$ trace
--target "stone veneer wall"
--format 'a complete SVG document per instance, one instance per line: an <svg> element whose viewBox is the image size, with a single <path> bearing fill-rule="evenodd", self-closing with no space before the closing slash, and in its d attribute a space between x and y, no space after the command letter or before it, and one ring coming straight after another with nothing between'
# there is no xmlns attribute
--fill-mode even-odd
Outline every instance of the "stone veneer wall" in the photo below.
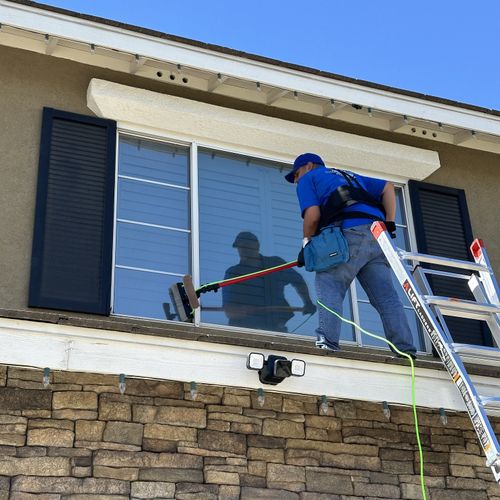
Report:
<svg viewBox="0 0 500 500"><path fill-rule="evenodd" d="M255 391L201 385L195 402L191 398L189 385L178 382L128 379L125 395L119 393L117 377L81 373L53 372L49 389L42 387L42 371L0 366L0 499L109 499L147 498L208 499L271 499L316 500L322 499L421 498L418 471L418 458L410 408L392 408L390 421L384 417L381 405L357 401L333 401L327 416L319 415L317 397L267 394L264 406L259 408ZM447 427L442 425L437 413L421 409L419 414L429 498L461 500L500 499L500 487L494 482L490 469L486 468L468 418L462 414L449 415Z"/></svg>

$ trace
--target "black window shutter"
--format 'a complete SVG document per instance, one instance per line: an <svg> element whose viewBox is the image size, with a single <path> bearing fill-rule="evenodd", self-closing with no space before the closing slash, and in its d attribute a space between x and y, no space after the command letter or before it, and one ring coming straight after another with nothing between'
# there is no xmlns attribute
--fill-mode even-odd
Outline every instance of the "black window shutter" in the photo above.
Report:
<svg viewBox="0 0 500 500"><path fill-rule="evenodd" d="M409 180L409 189L418 249L422 253L462 260L473 260L469 248L473 240L473 236L464 190ZM479 345L492 346L492 339L488 327L480 321L451 317L446 317L446 324L455 342ZM435 276L428 276L434 294L462 299L475 300L465 280ZM437 266L428 266L432 268L450 271L450 268L444 268ZM463 274L467 274L462 270L451 270Z"/></svg>
<svg viewBox="0 0 500 500"><path fill-rule="evenodd" d="M116 123L112 121L50 109L44 107L41 143L29 297L29 306L108 315L110 311L115 160L116 140Z"/></svg>

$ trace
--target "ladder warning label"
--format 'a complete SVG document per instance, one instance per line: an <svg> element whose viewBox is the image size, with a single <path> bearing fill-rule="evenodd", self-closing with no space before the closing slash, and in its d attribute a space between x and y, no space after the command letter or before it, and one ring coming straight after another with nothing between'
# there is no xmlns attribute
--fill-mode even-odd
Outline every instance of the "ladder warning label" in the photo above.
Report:
<svg viewBox="0 0 500 500"><path fill-rule="evenodd" d="M460 374L457 369L453 361L443 343L440 336L437 331L422 305L417 295L408 280L404 280L402 286L408 297L410 302L416 313L423 327L431 339L435 347L454 381L456 381L460 378Z"/></svg>
<svg viewBox="0 0 500 500"><path fill-rule="evenodd" d="M490 446L490 442L487 434L483 424L479 415L475 407L469 390L466 384L462 378L457 386L461 394L471 419L473 425L479 438L485 452L487 452Z"/></svg>

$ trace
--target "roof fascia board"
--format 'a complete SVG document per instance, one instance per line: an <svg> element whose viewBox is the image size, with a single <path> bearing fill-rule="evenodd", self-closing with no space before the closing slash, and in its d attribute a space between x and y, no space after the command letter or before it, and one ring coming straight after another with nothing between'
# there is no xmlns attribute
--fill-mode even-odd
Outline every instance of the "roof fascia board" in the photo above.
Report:
<svg viewBox="0 0 500 500"><path fill-rule="evenodd" d="M329 99L333 98L337 100L398 114L405 115L485 133L500 135L500 117L441 103L426 101L413 97L345 82L272 65L181 43L65 15L0 0L0 22L17 27L58 37L109 48L158 60L182 65L249 81L258 81L263 85L286 89Z"/></svg>

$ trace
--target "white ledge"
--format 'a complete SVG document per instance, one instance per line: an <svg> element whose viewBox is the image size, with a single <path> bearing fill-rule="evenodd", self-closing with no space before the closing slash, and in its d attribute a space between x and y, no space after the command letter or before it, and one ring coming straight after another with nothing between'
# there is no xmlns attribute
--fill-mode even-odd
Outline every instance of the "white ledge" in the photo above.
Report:
<svg viewBox="0 0 500 500"><path fill-rule="evenodd" d="M201 145L217 147L246 154L290 163L298 154L308 151L313 151L321 155L327 164L385 178L404 181L410 179L423 180L440 167L439 158L436 152L341 132L213 105L92 78L87 91L87 105L96 115L117 121L119 127L186 142L197 142Z"/></svg>
<svg viewBox="0 0 500 500"><path fill-rule="evenodd" d="M246 369L246 359L251 349L246 347L168 338L22 320L0 318L0 335L2 339L2 348L0 352L0 364L15 365L92 373L111 374L124 373L129 376L188 382L193 381L225 387L230 380L230 386L252 389L261 387L257 372ZM323 356L306 355L280 351L279 355L302 359L307 363L305 377L290 377L277 386L264 386L266 391L314 395L325 395L330 398L337 398L411 405L411 380L409 367ZM416 368L416 397L418 406L430 408L444 408L457 411L465 411L462 399L447 373L440 370ZM472 376L474 383L479 393L500 396L500 388L494 378ZM266 355L277 352L258 350Z"/></svg>

